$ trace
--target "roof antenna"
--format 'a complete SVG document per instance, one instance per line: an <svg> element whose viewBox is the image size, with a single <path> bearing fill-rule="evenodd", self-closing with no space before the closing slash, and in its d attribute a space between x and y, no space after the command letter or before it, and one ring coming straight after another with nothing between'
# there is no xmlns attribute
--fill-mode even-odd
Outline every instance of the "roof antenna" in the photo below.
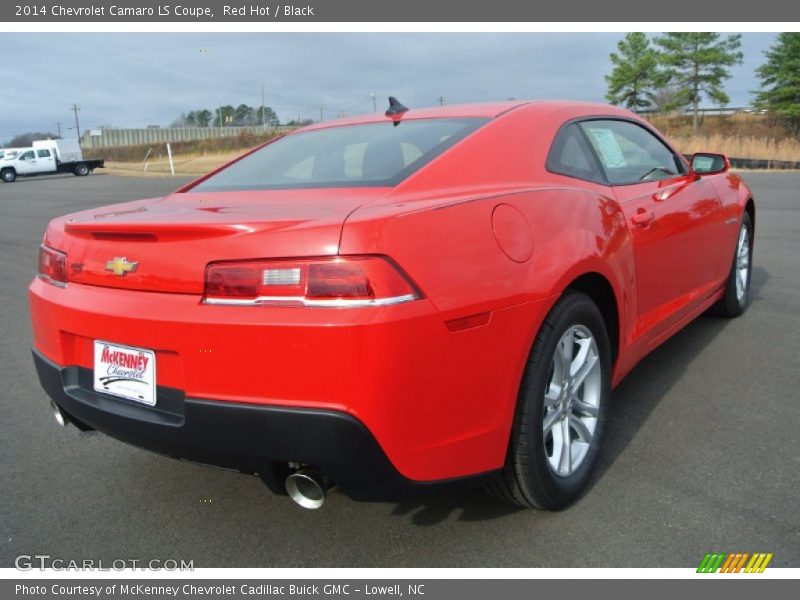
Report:
<svg viewBox="0 0 800 600"><path fill-rule="evenodd" d="M394 97L390 96L389 99L389 107L384 114L388 117L394 117L400 115L405 112L409 110L409 108L405 106Z"/></svg>

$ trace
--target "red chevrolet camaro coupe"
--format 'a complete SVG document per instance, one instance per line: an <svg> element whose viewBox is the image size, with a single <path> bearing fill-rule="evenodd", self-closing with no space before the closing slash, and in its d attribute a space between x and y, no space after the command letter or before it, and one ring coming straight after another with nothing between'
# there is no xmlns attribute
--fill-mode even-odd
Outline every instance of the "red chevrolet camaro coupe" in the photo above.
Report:
<svg viewBox="0 0 800 600"><path fill-rule="evenodd" d="M577 102L515 102L410 110L392 98L387 112L313 125L274 140L169 195L75 213L50 222L40 250L39 273L28 288L38 374L59 422L101 431L129 443L175 457L258 474L270 488L309 508L320 507L331 484L356 499L392 498L410 491L483 484L500 497L524 506L556 510L578 496L596 462L612 388L648 353L708 308L725 317L739 316L748 306L755 214L753 195L721 154L695 154L689 162L644 120L620 108Z"/></svg>

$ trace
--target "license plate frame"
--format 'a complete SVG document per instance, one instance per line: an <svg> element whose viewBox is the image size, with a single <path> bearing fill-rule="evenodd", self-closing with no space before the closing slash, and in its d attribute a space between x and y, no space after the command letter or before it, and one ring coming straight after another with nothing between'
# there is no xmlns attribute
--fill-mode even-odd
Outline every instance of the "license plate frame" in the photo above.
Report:
<svg viewBox="0 0 800 600"><path fill-rule="evenodd" d="M148 406L155 406L157 401L156 370L156 353L152 350L100 340L94 340L93 387L96 391Z"/></svg>

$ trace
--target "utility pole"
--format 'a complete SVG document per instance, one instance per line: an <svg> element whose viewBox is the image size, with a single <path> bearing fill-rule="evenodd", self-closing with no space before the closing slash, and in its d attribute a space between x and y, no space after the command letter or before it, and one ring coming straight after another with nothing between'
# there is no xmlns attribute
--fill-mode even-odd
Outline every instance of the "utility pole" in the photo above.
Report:
<svg viewBox="0 0 800 600"><path fill-rule="evenodd" d="M321 100L320 105L320 122L323 122L324 120L324 106Z"/></svg>
<svg viewBox="0 0 800 600"><path fill-rule="evenodd" d="M371 97L373 105L373 111L377 113L376 96L375 92L371 92Z"/></svg>
<svg viewBox="0 0 800 600"><path fill-rule="evenodd" d="M443 96L439 96L437 99L437 100L440 105L440 106L444 106L444 98Z"/></svg>
<svg viewBox="0 0 800 600"><path fill-rule="evenodd" d="M81 109L76 105L78 104L73 104L73 107L70 109L74 112L75 118L75 123L76 131L78 139L79 147L80 145L81 135L79 125L78 113Z"/></svg>
<svg viewBox="0 0 800 600"><path fill-rule="evenodd" d="M222 128L223 124L223 116L222 105L220 105L218 110L219 114L219 127Z"/></svg>
<svg viewBox="0 0 800 600"><path fill-rule="evenodd" d="M265 102L264 89L264 85L262 82L261 87L261 114L262 128L266 128L265 115Z"/></svg>
<svg viewBox="0 0 800 600"><path fill-rule="evenodd" d="M62 137L62 133L61 122L59 121L60 122L56 122L58 134L59 139L60 138Z"/></svg>

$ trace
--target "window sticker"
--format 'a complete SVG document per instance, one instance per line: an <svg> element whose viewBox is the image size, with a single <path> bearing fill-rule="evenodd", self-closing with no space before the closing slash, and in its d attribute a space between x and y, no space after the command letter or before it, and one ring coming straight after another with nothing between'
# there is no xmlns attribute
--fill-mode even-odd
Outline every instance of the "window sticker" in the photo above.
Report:
<svg viewBox="0 0 800 600"><path fill-rule="evenodd" d="M594 140L597 149L601 156L606 167L611 168L617 168L626 166L626 162L621 149L613 133L610 129L589 127L588 129Z"/></svg>

